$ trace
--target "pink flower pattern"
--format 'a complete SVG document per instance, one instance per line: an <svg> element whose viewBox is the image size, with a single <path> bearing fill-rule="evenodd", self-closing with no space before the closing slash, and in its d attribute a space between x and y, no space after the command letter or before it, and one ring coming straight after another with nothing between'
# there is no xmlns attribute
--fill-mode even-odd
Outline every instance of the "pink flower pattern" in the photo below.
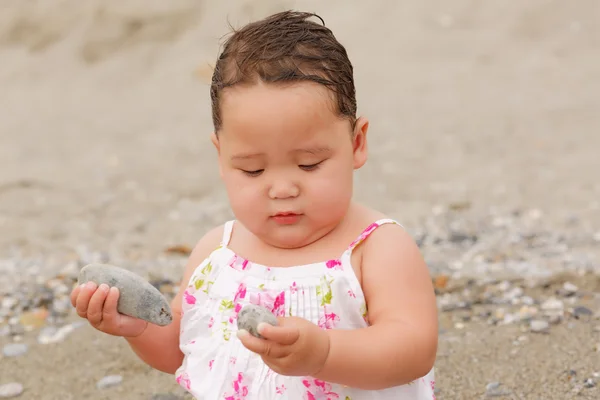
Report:
<svg viewBox="0 0 600 400"><path fill-rule="evenodd" d="M249 262L249 261L237 255L234 255L229 263L229 265L233 268L237 270L243 271L247 269Z"/></svg>
<svg viewBox="0 0 600 400"><path fill-rule="evenodd" d="M225 400L245 400L248 395L249 391L248 387L244 382L244 373L239 372L236 379L234 380L232 384L234 392L229 394L225 396Z"/></svg>
<svg viewBox="0 0 600 400"><path fill-rule="evenodd" d="M379 226L377 223L373 223L363 231L359 237L354 241L350 244L349 248L353 248L357 246L361 243Z"/></svg>
<svg viewBox="0 0 600 400"><path fill-rule="evenodd" d="M187 373L183 373L177 376L176 381L178 384L184 388L189 391L191 387L191 382Z"/></svg>
<svg viewBox="0 0 600 400"><path fill-rule="evenodd" d="M205 355L199 354L196 346L184 351L190 359L177 371L176 382L196 396L206 393L193 393L195 387L207 387L204 380L214 381L216 387L226 387L226 393L217 392L222 400L249 400L254 377L249 371L260 370L260 357L254 358L234 338L232 327L243 305L247 303L264 306L277 316L291 315L292 310L298 310L300 317L308 305L319 312L318 317L311 311L313 322L322 329L345 329L349 326L346 319L354 306L356 315L363 316L368 325L367 312L361 290L346 281L344 269L351 271L344 257L323 262L322 271L312 283L304 276L302 281L291 280L287 282L279 279L278 270L274 268L257 268L249 261L234 254L223 265L218 265L219 256L210 258L214 264L204 262L184 292L182 301L184 310L196 313L182 320L182 334L188 335L187 343L194 344L196 338L208 350ZM302 398L310 400L355 400L360 398L360 391L309 377L282 376L268 368L266 374L258 376L272 384L259 387L261 398L269 399ZM428 399L435 400L433 375L428 375L406 386L417 386L420 394L425 389ZM227 265L240 272L229 271L227 279L232 279L228 292L223 292L224 282L213 285L219 275L210 271L221 271ZM375 223L370 225L348 248L352 249L363 242L380 224ZM215 335L213 330L216 325L225 335ZM399 394L380 398L405 399ZM225 386L217 380L228 377ZM264 276L256 275L256 271L264 272ZM214 291L213 287L219 287L220 293ZM269 393L265 393L263 388L269 387ZM216 359L222 360L215 364Z"/></svg>
<svg viewBox="0 0 600 400"><path fill-rule="evenodd" d="M190 294L188 289L186 289L183 295L186 303L190 305L192 305L196 303L196 297L191 294Z"/></svg>
<svg viewBox="0 0 600 400"><path fill-rule="evenodd" d="M339 316L332 312L328 313L326 313L320 318L318 322L318 326L323 329L332 329L334 328L336 323L339 322Z"/></svg>
<svg viewBox="0 0 600 400"><path fill-rule="evenodd" d="M321 380L309 378L305 378L302 382L307 389L306 395L308 400L332 400L340 398L339 394L332 391L332 385L328 383Z"/></svg>
<svg viewBox="0 0 600 400"><path fill-rule="evenodd" d="M335 260L330 260L326 262L326 267L330 269L342 270L342 265L341 260L337 259L333 259Z"/></svg>
<svg viewBox="0 0 600 400"><path fill-rule="evenodd" d="M251 304L258 305L265 307L271 311L274 315L279 316L285 316L285 291L278 292L265 290L261 292L256 293L252 293L249 298L249 301Z"/></svg>

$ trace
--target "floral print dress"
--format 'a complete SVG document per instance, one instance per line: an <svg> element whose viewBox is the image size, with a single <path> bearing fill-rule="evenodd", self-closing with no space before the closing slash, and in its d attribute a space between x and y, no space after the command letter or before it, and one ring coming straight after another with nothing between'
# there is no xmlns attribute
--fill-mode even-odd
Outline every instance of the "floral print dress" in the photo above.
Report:
<svg viewBox="0 0 600 400"><path fill-rule="evenodd" d="M181 321L180 347L184 355L183 363L176 373L177 382L198 400L269 400L273 399L342 400L407 400L434 399L434 370L430 371L427 375L406 385L376 391L356 389L311 378L279 375L268 368L259 356L246 349L235 335L237 328L236 316L244 305L250 303L267 307L277 316L295 316L304 318L325 329L356 329L368 326L365 299L359 282L351 265L352 250L382 224L397 222L388 218L372 223L347 249L340 258L312 264L281 268L274 268L254 263L239 256L228 247L234 221L225 223L222 244L196 268L183 295L183 313Z"/></svg>

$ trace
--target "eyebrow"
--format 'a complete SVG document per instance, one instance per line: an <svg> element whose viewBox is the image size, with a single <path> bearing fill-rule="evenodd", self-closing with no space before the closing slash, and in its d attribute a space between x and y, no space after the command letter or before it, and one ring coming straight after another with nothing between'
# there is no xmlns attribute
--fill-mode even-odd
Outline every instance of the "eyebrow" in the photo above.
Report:
<svg viewBox="0 0 600 400"><path fill-rule="evenodd" d="M250 154L239 154L231 156L231 160L241 160L250 159L262 156L265 154L261 153L252 153Z"/></svg>
<svg viewBox="0 0 600 400"><path fill-rule="evenodd" d="M297 149L293 152L300 153L308 153L313 155L317 155L331 152L331 148L327 146L326 146L321 147L307 148L301 149Z"/></svg>
<svg viewBox="0 0 600 400"><path fill-rule="evenodd" d="M293 150L292 153L308 153L314 155L318 155L331 152L331 148L327 146L322 147L304 148ZM231 160L245 160L259 157L264 156L264 153L245 153L247 154L241 153L243 154L238 154L231 156Z"/></svg>

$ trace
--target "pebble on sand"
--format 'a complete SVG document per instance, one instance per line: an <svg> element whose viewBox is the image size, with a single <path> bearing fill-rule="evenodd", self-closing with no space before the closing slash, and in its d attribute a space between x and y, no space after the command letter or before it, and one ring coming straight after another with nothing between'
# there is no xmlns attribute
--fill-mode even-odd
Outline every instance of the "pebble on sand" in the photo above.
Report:
<svg viewBox="0 0 600 400"><path fill-rule="evenodd" d="M530 330L535 333L546 333L550 330L549 329L550 326L548 322L543 320L532 320L530 323Z"/></svg>
<svg viewBox="0 0 600 400"><path fill-rule="evenodd" d="M104 389L120 385L122 383L123 379L121 375L109 375L104 377L97 382L96 387L99 389Z"/></svg>
<svg viewBox="0 0 600 400"><path fill-rule="evenodd" d="M3 352L4 356L9 357L17 357L23 355L28 351L28 347L26 344L22 343L10 343L12 344L8 344L3 347Z"/></svg>
<svg viewBox="0 0 600 400"><path fill-rule="evenodd" d="M22 394L24 389L22 384L16 382L12 382L6 384L0 385L0 398L11 398L16 397Z"/></svg>
<svg viewBox="0 0 600 400"><path fill-rule="evenodd" d="M510 393L508 390L502 389L501 384L500 382L492 382L487 385L486 384L486 389L485 393L486 397L499 397L508 395Z"/></svg>
<svg viewBox="0 0 600 400"><path fill-rule="evenodd" d="M596 382L591 378L589 378L585 380L584 385L585 388L592 388L596 386Z"/></svg>

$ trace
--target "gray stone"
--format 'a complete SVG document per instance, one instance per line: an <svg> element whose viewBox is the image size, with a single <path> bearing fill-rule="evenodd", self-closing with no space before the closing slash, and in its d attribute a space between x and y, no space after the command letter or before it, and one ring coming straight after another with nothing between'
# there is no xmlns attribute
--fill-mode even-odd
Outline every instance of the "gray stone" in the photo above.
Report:
<svg viewBox="0 0 600 400"><path fill-rule="evenodd" d="M116 386L120 385L122 383L123 379L121 375L109 375L104 377L97 382L96 387L99 389L105 389Z"/></svg>
<svg viewBox="0 0 600 400"><path fill-rule="evenodd" d="M486 384L486 389L485 393L486 397L501 397L506 396L510 394L510 391L502 389L501 387L501 383L497 382L492 382L487 385Z"/></svg>
<svg viewBox="0 0 600 400"><path fill-rule="evenodd" d="M578 287L570 282L565 282L563 285L562 291L565 295L569 296L574 294L579 290Z"/></svg>
<svg viewBox="0 0 600 400"><path fill-rule="evenodd" d="M52 344L61 342L70 334L76 329L85 325L84 322L79 321L59 327L53 326L48 326L41 329L38 335L38 343L43 344Z"/></svg>
<svg viewBox="0 0 600 400"><path fill-rule="evenodd" d="M549 326L550 326L548 322L543 320L532 320L530 323L530 330L535 333L547 333L549 330Z"/></svg>
<svg viewBox="0 0 600 400"><path fill-rule="evenodd" d="M12 344L8 344L3 347L3 352L4 356L9 357L17 357L23 355L28 351L28 347L26 344L22 343L10 343Z"/></svg>
<svg viewBox="0 0 600 400"><path fill-rule="evenodd" d="M277 318L272 313L272 312L265 308L257 305L248 304L241 309L237 316L237 322L238 330L245 330L255 337L261 338L257 331L257 328L260 323L266 323L277 326L278 324Z"/></svg>
<svg viewBox="0 0 600 400"><path fill-rule="evenodd" d="M25 333L25 327L22 325L18 323L9 325L10 327L10 333L12 336L16 336L21 335Z"/></svg>
<svg viewBox="0 0 600 400"><path fill-rule="evenodd" d="M0 398L11 398L16 397L22 394L24 390L23 385L19 383L15 382L11 382L6 384L0 385Z"/></svg>
<svg viewBox="0 0 600 400"><path fill-rule="evenodd" d="M541 305L541 309L547 311L562 311L564 307L564 306L563 302L555 298L549 298Z"/></svg>
<svg viewBox="0 0 600 400"><path fill-rule="evenodd" d="M575 307L573 311L573 314L575 318L586 317L590 317L594 314L593 313L589 308L582 306L577 306L579 307Z"/></svg>
<svg viewBox="0 0 600 400"><path fill-rule="evenodd" d="M81 269L78 282L81 284L92 281L99 285L104 283L111 287L118 287L120 294L117 309L120 313L147 321L160 326L166 326L172 322L172 315L170 306L168 302L161 292L141 277L134 273L125 269L106 264L89 264Z"/></svg>
<svg viewBox="0 0 600 400"><path fill-rule="evenodd" d="M0 325L0 337L8 336L10 334L11 330L10 331L10 326L6 325Z"/></svg>

